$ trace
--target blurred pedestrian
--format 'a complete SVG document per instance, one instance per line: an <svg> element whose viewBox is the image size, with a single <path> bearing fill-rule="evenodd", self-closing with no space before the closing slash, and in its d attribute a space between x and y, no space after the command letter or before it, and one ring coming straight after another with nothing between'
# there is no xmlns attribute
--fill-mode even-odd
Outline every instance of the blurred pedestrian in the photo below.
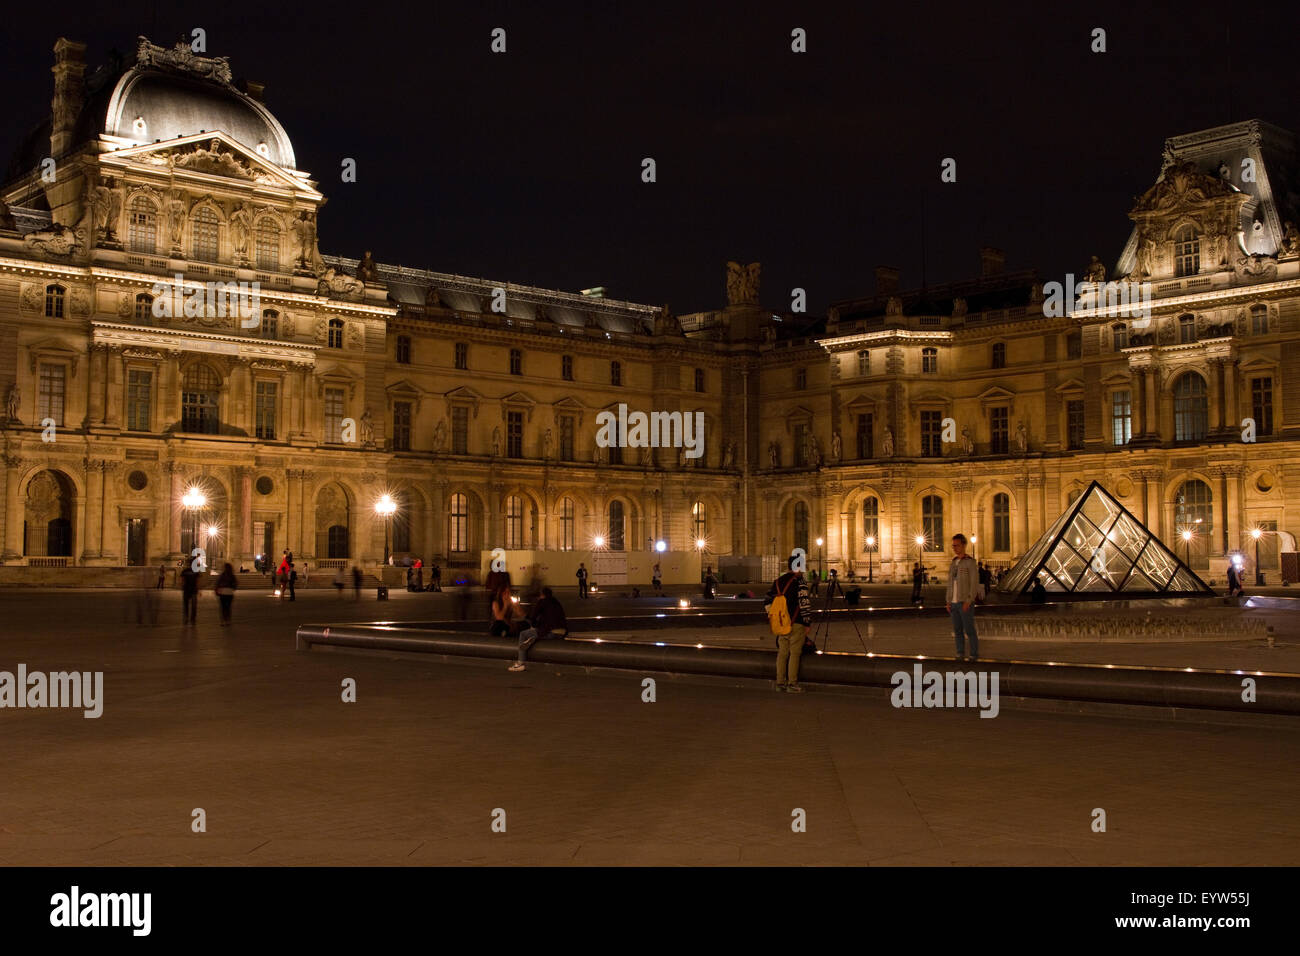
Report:
<svg viewBox="0 0 1300 956"><path fill-rule="evenodd" d="M339 567L333 581L334 586L338 595L339 599L342 599L344 590L346 583L346 574L343 567Z"/></svg>
<svg viewBox="0 0 1300 956"><path fill-rule="evenodd" d="M579 596L582 600L588 598L588 573L584 563L580 563L579 567L575 574L578 582Z"/></svg>
<svg viewBox="0 0 1300 956"><path fill-rule="evenodd" d="M290 602L296 601L296 593L295 589L298 578L298 573L293 563L290 561L287 577L287 586Z"/></svg>
<svg viewBox="0 0 1300 956"><path fill-rule="evenodd" d="M238 581L232 565L225 562L223 569L216 582L215 591L219 601L221 621L222 626L228 626L231 622L231 614L233 601L238 585Z"/></svg>
<svg viewBox="0 0 1300 956"><path fill-rule="evenodd" d="M439 563L435 562L431 568L431 578L430 589L437 592L442 592L441 581L441 569Z"/></svg>
<svg viewBox="0 0 1300 956"><path fill-rule="evenodd" d="M183 602L183 623L192 625L196 623L198 589L199 585L199 577L191 564L186 564L180 573Z"/></svg>
<svg viewBox="0 0 1300 956"><path fill-rule="evenodd" d="M161 590L165 588L166 570L166 563L161 561L158 569L156 589Z"/></svg>
<svg viewBox="0 0 1300 956"><path fill-rule="evenodd" d="M362 578L363 576L360 567L355 565L352 568L352 574L354 593L354 600L359 601L361 594Z"/></svg>

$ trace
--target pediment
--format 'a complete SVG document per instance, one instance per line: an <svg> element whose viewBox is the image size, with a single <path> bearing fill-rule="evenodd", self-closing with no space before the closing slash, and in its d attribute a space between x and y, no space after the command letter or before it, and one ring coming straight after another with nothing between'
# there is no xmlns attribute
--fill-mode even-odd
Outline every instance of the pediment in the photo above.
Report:
<svg viewBox="0 0 1300 956"><path fill-rule="evenodd" d="M1235 189L1227 183L1200 170L1193 161L1175 162L1165 169L1160 179L1136 200L1131 215L1158 214L1202 205L1229 197L1238 196L1243 202L1249 198L1248 194Z"/></svg>
<svg viewBox="0 0 1300 956"><path fill-rule="evenodd" d="M118 149L101 155L101 162L110 165L136 164L151 167L162 167L182 177L186 172L291 189L318 198L324 198L303 180L288 173L267 158L220 131L196 134L168 141Z"/></svg>
<svg viewBox="0 0 1300 956"><path fill-rule="evenodd" d="M1085 388L1085 384L1082 379L1076 378L1072 378L1060 384L1054 389L1056 393L1061 394L1068 392L1082 392Z"/></svg>
<svg viewBox="0 0 1300 956"><path fill-rule="evenodd" d="M877 403L877 399L871 396L864 394L859 394L851 401L844 406L845 409L850 411L865 410L871 410Z"/></svg>
<svg viewBox="0 0 1300 956"><path fill-rule="evenodd" d="M386 386L386 392L397 394L423 395L425 391L407 379L403 379Z"/></svg>
<svg viewBox="0 0 1300 956"><path fill-rule="evenodd" d="M813 412L805 406L799 405L789 410L785 416L786 429L788 433L792 433L794 424L813 419Z"/></svg>
<svg viewBox="0 0 1300 956"><path fill-rule="evenodd" d="M480 403L484 397L477 391L466 386L460 386L445 393L444 398L449 408L454 405L467 405L472 409L473 417L477 417Z"/></svg>
<svg viewBox="0 0 1300 956"><path fill-rule="evenodd" d="M978 397L981 402L985 404L992 404L1013 402L1016 396L1014 392L1012 392L1004 387L994 385L984 390Z"/></svg>

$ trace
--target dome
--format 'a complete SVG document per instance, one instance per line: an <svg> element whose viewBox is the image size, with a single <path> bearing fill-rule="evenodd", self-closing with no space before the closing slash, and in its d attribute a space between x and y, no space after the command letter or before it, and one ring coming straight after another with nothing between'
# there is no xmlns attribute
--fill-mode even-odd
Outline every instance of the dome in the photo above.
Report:
<svg viewBox="0 0 1300 956"><path fill-rule="evenodd" d="M225 82L138 67L126 72L117 83L109 99L103 129L103 133L142 143L164 142L183 136L220 131L281 167L296 168L292 145L282 126L263 104Z"/></svg>

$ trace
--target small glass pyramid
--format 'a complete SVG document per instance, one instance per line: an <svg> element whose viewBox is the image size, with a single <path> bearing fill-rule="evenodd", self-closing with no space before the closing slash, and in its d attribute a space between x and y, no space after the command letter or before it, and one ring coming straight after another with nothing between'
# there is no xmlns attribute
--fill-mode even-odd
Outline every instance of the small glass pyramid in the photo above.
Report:
<svg viewBox="0 0 1300 956"><path fill-rule="evenodd" d="M1015 596L1024 596L1038 579L1049 593L1106 594L1186 595L1214 593L1198 576L1097 482L1093 482L1002 579L998 591Z"/></svg>

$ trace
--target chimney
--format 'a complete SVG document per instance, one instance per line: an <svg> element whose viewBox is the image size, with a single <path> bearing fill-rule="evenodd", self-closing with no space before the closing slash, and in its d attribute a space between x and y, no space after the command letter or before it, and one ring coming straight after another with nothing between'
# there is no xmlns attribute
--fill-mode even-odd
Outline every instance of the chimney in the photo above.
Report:
<svg viewBox="0 0 1300 956"><path fill-rule="evenodd" d="M980 248L981 270L981 277L988 277L1003 273L1005 266L1005 253L1000 249L988 246Z"/></svg>
<svg viewBox="0 0 1300 956"><path fill-rule="evenodd" d="M74 145L71 141L76 122L84 102L85 44L61 38L54 45L55 61L53 68L55 90L52 102L51 157L61 157Z"/></svg>
<svg viewBox="0 0 1300 956"><path fill-rule="evenodd" d="M876 266L875 271L875 291L878 296L894 295L898 292L900 280L900 271L897 267L883 266Z"/></svg>

